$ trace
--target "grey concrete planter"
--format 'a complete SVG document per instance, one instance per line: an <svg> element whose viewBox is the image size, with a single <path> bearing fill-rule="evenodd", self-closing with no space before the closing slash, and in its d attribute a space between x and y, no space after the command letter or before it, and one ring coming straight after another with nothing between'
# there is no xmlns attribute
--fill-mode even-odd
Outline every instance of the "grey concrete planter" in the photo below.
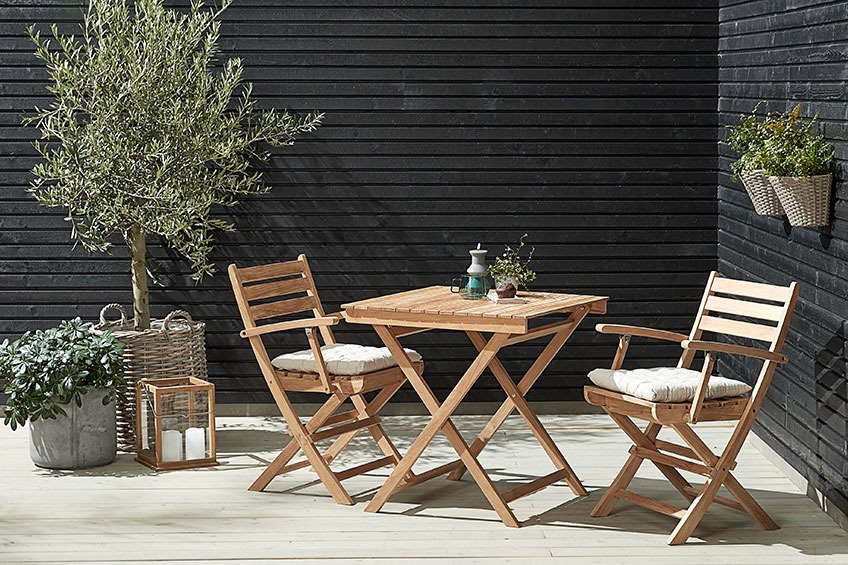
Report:
<svg viewBox="0 0 848 565"><path fill-rule="evenodd" d="M30 447L31 458L36 466L51 469L79 469L110 464L116 458L116 415L114 401L106 406L101 405L105 391L96 389L82 396L82 406L78 408L74 402L62 408L67 412L67 416L58 415L56 420L40 420L29 423Z"/></svg>

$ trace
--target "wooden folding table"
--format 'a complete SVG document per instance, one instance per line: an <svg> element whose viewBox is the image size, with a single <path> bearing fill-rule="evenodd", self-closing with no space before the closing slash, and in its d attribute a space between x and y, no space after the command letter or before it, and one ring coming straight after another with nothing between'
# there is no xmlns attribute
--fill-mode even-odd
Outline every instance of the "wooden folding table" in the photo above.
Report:
<svg viewBox="0 0 848 565"><path fill-rule="evenodd" d="M604 314L608 297L523 291L524 304L497 304L487 300L475 301L465 300L446 287L434 286L342 305L348 322L372 325L433 417L365 509L370 512L378 512L392 495L402 489L448 473L448 479L458 480L467 469L506 526L520 527L508 503L563 479L575 494L583 496L587 494L580 481L527 402L525 396L580 323L589 313ZM476 458L514 409L522 416L556 468L554 472L503 493L499 492ZM439 402L422 376L418 373L399 342L399 337L436 329L466 332L479 353L443 403ZM508 397L469 447L450 418L486 367L490 369ZM496 355L501 348L548 336L552 336L537 358L516 385ZM443 431L460 458L426 472L413 475L412 468L439 430ZM532 319L560 314L566 319L534 327L529 326ZM483 333L492 334L487 340Z"/></svg>

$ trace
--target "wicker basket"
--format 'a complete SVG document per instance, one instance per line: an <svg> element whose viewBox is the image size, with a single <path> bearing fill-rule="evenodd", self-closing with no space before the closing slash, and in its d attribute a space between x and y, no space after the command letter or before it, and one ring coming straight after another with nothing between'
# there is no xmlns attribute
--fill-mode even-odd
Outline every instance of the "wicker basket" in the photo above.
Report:
<svg viewBox="0 0 848 565"><path fill-rule="evenodd" d="M173 311L164 320L151 320L151 329L139 331L128 321L124 308L117 304L110 304L102 309L98 329L112 331L125 345L123 357L125 365L125 376L128 384L126 396L116 398L118 447L121 451L132 452L136 447L135 424L136 398L136 384L140 378L152 379L163 378L192 377L205 380L207 376L205 341L205 323L195 322L187 312L179 310ZM112 309L120 313L120 320L110 322L106 320L106 315Z"/></svg>
<svg viewBox="0 0 848 565"><path fill-rule="evenodd" d="M768 176L768 180L776 192L792 226L824 226L829 224L830 197L832 182L832 174L807 177L786 177Z"/></svg>
<svg viewBox="0 0 848 565"><path fill-rule="evenodd" d="M741 171L739 176L754 206L756 213L760 215L771 216L780 216L784 214L784 209L773 187L764 174L760 171Z"/></svg>

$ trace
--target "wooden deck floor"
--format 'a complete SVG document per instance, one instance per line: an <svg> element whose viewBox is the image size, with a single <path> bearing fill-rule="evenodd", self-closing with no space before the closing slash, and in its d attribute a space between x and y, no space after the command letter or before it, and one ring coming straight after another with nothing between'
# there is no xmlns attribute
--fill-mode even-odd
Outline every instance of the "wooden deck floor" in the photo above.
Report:
<svg viewBox="0 0 848 565"><path fill-rule="evenodd" d="M0 562L81 564L316 563L340 565L354 563L556 563L745 564L848 563L848 535L826 516L752 446L743 449L736 474L783 529L765 533L743 514L714 505L686 546L668 547L664 542L675 521L620 501L612 517L592 519L588 513L626 456L627 440L603 415L543 416L546 425L590 491L589 498L578 499L561 483L512 504L525 526L518 530L504 527L468 477L458 484L439 478L396 495L379 515L363 513L364 503L387 475L385 469L344 482L360 503L352 507L336 506L306 469L276 479L264 494L245 490L281 443L283 424L276 418L219 418L218 425L220 467L156 473L134 462L129 454L108 467L76 472L57 472L35 469L28 457L26 433L0 426L0 503ZM520 420L512 418L481 457L500 488L553 469ZM385 417L386 426L403 452L426 421L421 416ZM635 482L635 489L679 505L681 501L646 464ZM444 461L454 452L440 437L421 459L421 469ZM469 435L479 429L484 419L465 415L454 420ZM353 464L371 447L361 439L339 465ZM728 435L728 426L698 426L711 442Z"/></svg>

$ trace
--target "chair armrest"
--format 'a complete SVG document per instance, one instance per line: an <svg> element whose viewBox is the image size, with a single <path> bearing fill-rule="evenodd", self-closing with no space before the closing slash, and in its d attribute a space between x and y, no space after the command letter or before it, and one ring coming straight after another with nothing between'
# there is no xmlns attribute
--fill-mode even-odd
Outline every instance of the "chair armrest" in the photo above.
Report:
<svg viewBox="0 0 848 565"><path fill-rule="evenodd" d="M327 317L311 318L280 322L242 330L239 335L243 338L247 338L260 335L293 329L314 328L314 327L335 325L339 322L339 318L325 316Z"/></svg>
<svg viewBox="0 0 848 565"><path fill-rule="evenodd" d="M674 332L649 328L625 325L609 324L597 324L595 328L599 333L620 335L625 336L636 336L676 342L681 342L689 339L690 336Z"/></svg>
<svg viewBox="0 0 848 565"><path fill-rule="evenodd" d="M329 317L338 319L339 321L346 320L346 312L342 311L338 311L340 312L337 312L325 314L325 317Z"/></svg>
<svg viewBox="0 0 848 565"><path fill-rule="evenodd" d="M698 340L687 340L680 343L683 349L700 351L719 352L743 355L777 363L786 363L788 360L788 356L770 351L756 348L738 345L717 342Z"/></svg>

